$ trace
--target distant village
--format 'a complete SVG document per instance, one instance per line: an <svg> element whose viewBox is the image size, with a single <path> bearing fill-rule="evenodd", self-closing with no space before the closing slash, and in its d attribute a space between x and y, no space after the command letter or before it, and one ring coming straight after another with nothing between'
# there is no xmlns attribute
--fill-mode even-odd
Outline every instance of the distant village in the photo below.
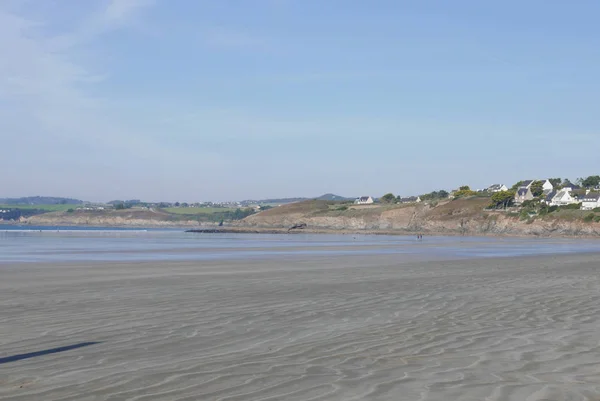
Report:
<svg viewBox="0 0 600 401"><path fill-rule="evenodd" d="M428 200L451 199L475 196L487 196L492 198L488 208L493 209L525 206L544 205L551 207L563 207L568 206L573 209L592 210L600 208L600 176L591 176L577 180L577 185L566 179L555 178L534 180L532 179L519 181L510 187L504 184L494 184L485 189L473 190L467 185L450 192L442 190L419 196L404 197L395 196L391 193L385 195L378 199L371 196L360 196L353 202L358 205L368 205L378 203L416 203Z"/></svg>
<svg viewBox="0 0 600 401"><path fill-rule="evenodd" d="M600 176L591 176L577 180L577 185L566 179L555 178L522 180L510 186L503 184L494 184L484 189L473 190L467 185L451 191L441 190L432 192L427 194L403 197L388 193L378 198L371 196L362 196L355 198L345 198L331 194L327 194L315 199L324 200L332 200L345 202L352 201L357 205L384 204L403 204L478 196L491 198L490 208L503 208L525 206L533 204L541 204L558 207L578 205L581 210L592 210L600 207ZM288 203L312 199L310 198L287 198L285 199L252 200L226 202L172 203L163 202L153 203L147 203L137 200L108 202L111 206L116 208L133 206L164 209L169 208L251 208L258 211Z"/></svg>
<svg viewBox="0 0 600 401"><path fill-rule="evenodd" d="M600 212L600 175L577 179L574 183L567 179L554 178L522 180L510 186L503 184L495 184L483 189L473 190L468 186L463 186L452 191L440 190L417 196L409 196L405 197L388 193L378 198L367 195L354 198L346 198L332 194L328 194L313 199L363 205L407 204L424 202L431 203L446 200L476 197L489 199L488 210L504 210L509 211L520 210L527 213L550 212L560 209L574 209ZM52 211L72 212L77 211L97 211L131 209L158 210L174 213L185 214L201 210L212 210L216 218L231 218L236 219L284 204L307 200L312 198L294 198L216 202L144 202L140 200L116 200L105 203L94 203L65 198L30 197L26 198L0 200L0 220L15 220L21 217ZM235 213L230 216L226 213Z"/></svg>

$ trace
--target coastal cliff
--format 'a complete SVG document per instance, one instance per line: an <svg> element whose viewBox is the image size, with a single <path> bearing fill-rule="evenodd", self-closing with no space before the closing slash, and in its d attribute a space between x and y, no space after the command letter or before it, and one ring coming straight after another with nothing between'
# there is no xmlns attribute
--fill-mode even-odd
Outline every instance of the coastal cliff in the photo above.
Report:
<svg viewBox="0 0 600 401"><path fill-rule="evenodd" d="M47 226L85 226L108 227L162 227L167 228L171 227L175 228L180 227L197 227L201 224L197 221L186 216L179 216L154 210L106 210L104 211L78 211L70 213L68 212L51 212L20 219L19 224Z"/></svg>
<svg viewBox="0 0 600 401"><path fill-rule="evenodd" d="M417 233L451 235L559 236L581 236L600 237L600 222L585 221L584 216L590 213L576 210L559 212L544 216L525 216L515 211L489 211L484 209L490 200L486 198L472 198L445 201L431 204L419 203L400 205L370 205L360 206L331 201L311 200L281 206L258 213L238 221L226 222L224 227L220 228L224 232L285 233L294 225L303 227L290 232L306 232L396 234L408 234ZM219 229L215 223L203 222L186 215L177 215L159 210L112 210L100 211L52 212L20 219L20 224L77 226L182 228L189 229Z"/></svg>
<svg viewBox="0 0 600 401"><path fill-rule="evenodd" d="M577 216L556 214L542 217L533 216L525 218L516 213L484 210L490 199L475 198L440 202L440 204L427 204L417 203L406 205L346 206L329 202L309 201L283 206L253 215L237 223L237 227L260 228L283 228L302 223L306 224L308 230L342 230L356 232L416 233L479 235L567 236L600 236L600 223L587 222Z"/></svg>

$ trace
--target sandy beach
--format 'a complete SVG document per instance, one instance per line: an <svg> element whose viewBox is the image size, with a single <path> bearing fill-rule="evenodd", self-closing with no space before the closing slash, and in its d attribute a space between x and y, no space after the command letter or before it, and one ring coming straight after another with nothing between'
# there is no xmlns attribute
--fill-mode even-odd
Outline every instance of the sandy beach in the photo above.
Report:
<svg viewBox="0 0 600 401"><path fill-rule="evenodd" d="M420 261L397 255L321 256L220 261L27 263L1 265L0 296L0 400L128 400L132 401L195 400L245 401L254 400L529 400L600 400L600 307L599 254L578 255L438 261Z"/></svg>

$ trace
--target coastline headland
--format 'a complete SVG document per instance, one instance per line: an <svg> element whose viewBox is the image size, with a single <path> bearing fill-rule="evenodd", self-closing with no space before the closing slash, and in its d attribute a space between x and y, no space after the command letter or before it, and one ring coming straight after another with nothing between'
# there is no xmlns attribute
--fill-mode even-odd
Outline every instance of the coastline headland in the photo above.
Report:
<svg viewBox="0 0 600 401"><path fill-rule="evenodd" d="M241 220L225 222L222 226L216 223L198 221L191 216L171 214L160 211L132 211L50 212L21 219L18 224L26 226L129 227L152 228L179 228L198 233L260 233L275 234L316 233L409 235L421 233L427 235L514 236L541 237L600 237L600 222L585 221L585 215L578 211L567 210L544 216L524 215L511 210L486 210L487 198L470 198L431 203L418 203L394 205L354 205L341 202L312 200L284 205L254 214Z"/></svg>

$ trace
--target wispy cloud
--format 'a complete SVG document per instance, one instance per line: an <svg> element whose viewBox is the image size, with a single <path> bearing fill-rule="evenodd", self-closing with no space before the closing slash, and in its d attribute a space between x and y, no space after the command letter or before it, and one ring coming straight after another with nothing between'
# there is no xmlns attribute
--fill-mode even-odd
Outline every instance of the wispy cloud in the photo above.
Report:
<svg viewBox="0 0 600 401"><path fill-rule="evenodd" d="M90 95L89 86L101 82L104 74L76 61L78 57L77 49L78 45L92 40L118 24L122 28L126 27L126 21L142 8L151 4L148 0L113 0L105 4L104 8L94 14L82 16L81 23L93 21L94 29L74 30L53 35L39 29L52 23L52 21L35 21L21 15L16 15L0 8L0 96L10 101L12 107L19 110L20 120L17 124L32 137L43 135L71 139L78 143L96 146L111 143L127 146L129 141L122 137L117 141L105 141L112 136L116 139L123 129L116 124L108 123L103 116L105 104L98 98ZM128 138L136 137L129 132Z"/></svg>
<svg viewBox="0 0 600 401"><path fill-rule="evenodd" d="M7 171L18 166L36 166L36 171L29 182L15 180L13 187L21 186L21 192L32 186L34 192L47 188L61 188L57 182L52 187L52 177L69 165L69 178L63 177L61 183L66 188L94 177L99 187L117 185L119 169L139 165L147 166L162 162L183 168L184 160L193 160L200 155L196 150L165 145L164 138L148 136L144 125L121 120L109 98L105 100L94 94L97 85L104 85L105 72L96 70L91 64L82 62L89 53L94 51L94 41L110 30L127 28L138 12L152 4L146 0L112 0L99 10L81 16L76 26L88 26L84 29L56 30L54 34L47 32L54 21L29 17L26 7L21 6L18 13L0 5L0 136L6 149L23 149L32 163L23 162L23 154L8 153L0 161L0 168ZM207 163L218 161L220 155L202 151L202 160ZM98 197L92 191L102 191L87 185L81 196Z"/></svg>

